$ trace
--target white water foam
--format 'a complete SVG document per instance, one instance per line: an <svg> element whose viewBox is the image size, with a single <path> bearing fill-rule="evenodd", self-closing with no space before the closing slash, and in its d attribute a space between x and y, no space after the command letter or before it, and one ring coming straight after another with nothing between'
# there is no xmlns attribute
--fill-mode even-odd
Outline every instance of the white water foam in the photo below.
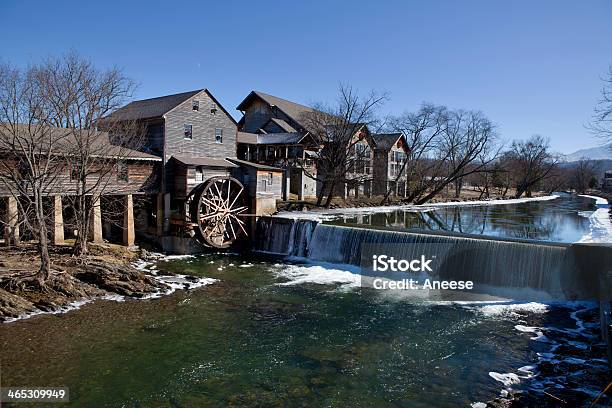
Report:
<svg viewBox="0 0 612 408"><path fill-rule="evenodd" d="M274 273L276 277L287 279L287 282L276 283L280 286L288 286L309 283L329 285L339 285L341 289L347 290L353 288L360 287L361 275L355 271L336 269L332 266L316 265L302 265L274 264Z"/></svg>
<svg viewBox="0 0 612 408"><path fill-rule="evenodd" d="M521 380L519 376L513 373L505 373L489 372L489 376L490 376L497 381L503 383L505 387L510 387L514 384L518 384L522 381Z"/></svg>
<svg viewBox="0 0 612 408"><path fill-rule="evenodd" d="M487 317L508 317L513 318L518 317L522 314L529 313L541 314L546 312L550 309L547 304L536 302L519 303L511 302L498 302L500 303L488 304L481 306L467 306L470 308L482 314Z"/></svg>

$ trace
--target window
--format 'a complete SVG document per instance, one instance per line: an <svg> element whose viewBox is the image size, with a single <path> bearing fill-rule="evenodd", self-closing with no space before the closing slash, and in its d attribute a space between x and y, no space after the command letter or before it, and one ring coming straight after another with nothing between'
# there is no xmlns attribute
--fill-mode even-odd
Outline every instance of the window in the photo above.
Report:
<svg viewBox="0 0 612 408"><path fill-rule="evenodd" d="M184 127L184 138L190 139L194 138L192 136L192 125L190 124L185 124Z"/></svg>
<svg viewBox="0 0 612 408"><path fill-rule="evenodd" d="M193 111L199 111L199 100L193 100L192 103L192 107Z"/></svg>
<svg viewBox="0 0 612 408"><path fill-rule="evenodd" d="M273 183L273 174L274 173L270 172L268 174L268 181L271 186Z"/></svg>
<svg viewBox="0 0 612 408"><path fill-rule="evenodd" d="M77 166L71 165L70 172L70 180L73 181L78 180L79 178L79 170Z"/></svg>
<svg viewBox="0 0 612 408"><path fill-rule="evenodd" d="M197 166L195 169L195 178L196 182L202 182L203 180L203 175L202 168L201 166Z"/></svg>
<svg viewBox="0 0 612 408"><path fill-rule="evenodd" d="M126 182L129 181L128 168L128 164L124 161L118 161L117 164L117 180Z"/></svg>
<svg viewBox="0 0 612 408"><path fill-rule="evenodd" d="M215 128L215 139L216 143L222 143L223 141L223 129L221 128Z"/></svg>

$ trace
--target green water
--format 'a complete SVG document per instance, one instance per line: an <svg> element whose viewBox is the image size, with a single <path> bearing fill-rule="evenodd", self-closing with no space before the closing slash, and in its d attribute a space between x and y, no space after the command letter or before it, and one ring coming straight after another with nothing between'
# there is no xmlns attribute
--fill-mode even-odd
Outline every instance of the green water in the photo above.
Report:
<svg viewBox="0 0 612 408"><path fill-rule="evenodd" d="M546 324L547 314L519 312L506 316L489 316L477 308L408 301L383 296L379 293L345 290L334 284L303 283L294 285L278 285L288 280L280 275L286 266L250 259L254 266L243 269L244 257L213 255L194 259L159 263L159 268L220 279L212 285L151 300L97 301L67 314L36 316L26 320L0 326L2 386L68 386L72 407L328 406L335 407L364 406L424 407L468 406L474 401L487 401L498 395L503 385L489 377L489 371L512 372L535 360L533 342L514 328L518 321L528 325Z"/></svg>

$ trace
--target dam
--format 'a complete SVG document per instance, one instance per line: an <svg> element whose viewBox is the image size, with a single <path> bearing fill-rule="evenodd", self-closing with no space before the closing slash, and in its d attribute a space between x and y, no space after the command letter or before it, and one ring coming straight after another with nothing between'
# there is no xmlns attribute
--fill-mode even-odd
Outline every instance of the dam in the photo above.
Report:
<svg viewBox="0 0 612 408"><path fill-rule="evenodd" d="M301 257L311 261L361 266L364 260L370 260L372 248L394 252L395 258L412 259L427 254L443 260L437 271L437 277L461 280L471 279L478 286L502 289L513 289L514 300L521 300L521 290L535 291L546 300L591 300L603 297L605 288L601 284L612 265L612 245L589 243L556 243L529 241L520 239L494 238L446 232L399 231L352 227L323 224L316 221L273 217L263 217L259 219L256 249L263 252L292 257Z"/></svg>
<svg viewBox="0 0 612 408"><path fill-rule="evenodd" d="M552 242L518 238L498 237L441 230L411 229L365 225L331 224L309 219L282 217L263 217L258 220L255 249L264 253L311 262L348 266L359 269L359 287L372 288L372 271L368 264L375 253L388 253L399 259L415 259L425 254L436 259L438 265L434 272L420 278L474 282L473 292L440 291L427 293L425 297L436 300L473 301L491 300L491 296L516 301L597 301L600 306L601 336L608 345L609 362L612 362L612 242Z"/></svg>

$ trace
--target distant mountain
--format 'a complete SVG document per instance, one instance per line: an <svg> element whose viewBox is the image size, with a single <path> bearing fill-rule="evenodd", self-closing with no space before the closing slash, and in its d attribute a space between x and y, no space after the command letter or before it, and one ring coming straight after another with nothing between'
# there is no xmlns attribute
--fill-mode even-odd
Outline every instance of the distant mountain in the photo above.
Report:
<svg viewBox="0 0 612 408"><path fill-rule="evenodd" d="M565 160L569 162L579 161L580 159L585 158L592 160L605 160L612 159L612 143L602 146L584 149L579 150L575 152L564 156Z"/></svg>

